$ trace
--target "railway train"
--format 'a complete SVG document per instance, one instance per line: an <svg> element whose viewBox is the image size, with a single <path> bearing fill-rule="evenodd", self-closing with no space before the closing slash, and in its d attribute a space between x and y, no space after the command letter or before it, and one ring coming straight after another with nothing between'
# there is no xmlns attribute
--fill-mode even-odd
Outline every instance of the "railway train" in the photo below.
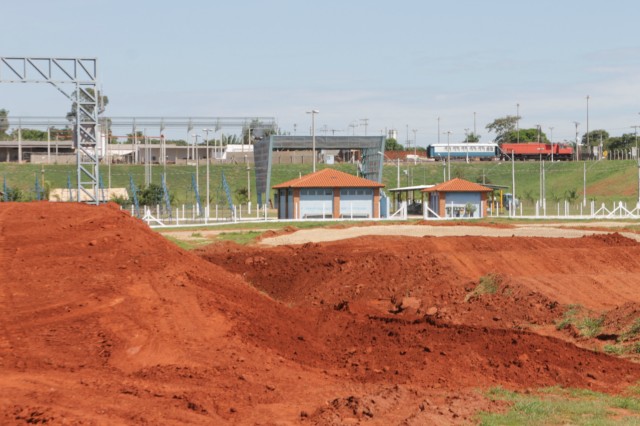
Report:
<svg viewBox="0 0 640 426"><path fill-rule="evenodd" d="M573 147L563 144L539 143L505 143L501 145L492 142L488 143L438 143L432 144L427 147L427 157L437 161L446 161L448 157L452 160L509 160L513 154L514 160L547 160L562 161L571 160L574 155L574 151Z"/></svg>
<svg viewBox="0 0 640 426"><path fill-rule="evenodd" d="M572 160L574 153L573 147L563 144L539 143L505 143L501 145L502 157L504 159L509 159L512 154L516 160L546 160L563 161Z"/></svg>
<svg viewBox="0 0 640 426"><path fill-rule="evenodd" d="M459 159L472 160L494 160L500 158L501 154L498 144L494 143L437 143L427 146L427 157L438 161L441 160L445 161L449 158L453 160Z"/></svg>

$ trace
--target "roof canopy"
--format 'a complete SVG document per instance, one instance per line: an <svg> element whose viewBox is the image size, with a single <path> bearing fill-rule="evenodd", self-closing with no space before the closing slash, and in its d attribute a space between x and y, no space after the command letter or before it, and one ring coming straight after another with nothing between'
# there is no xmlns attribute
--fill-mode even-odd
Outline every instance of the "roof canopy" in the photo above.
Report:
<svg viewBox="0 0 640 426"><path fill-rule="evenodd" d="M326 168L319 171L273 186L274 189L291 188L351 188L355 187L368 188L384 187L384 185L375 181L359 177L330 168Z"/></svg>
<svg viewBox="0 0 640 426"><path fill-rule="evenodd" d="M482 185L462 179L458 178L454 178L454 179L447 181L426 189L422 190L422 192L491 192L492 189Z"/></svg>

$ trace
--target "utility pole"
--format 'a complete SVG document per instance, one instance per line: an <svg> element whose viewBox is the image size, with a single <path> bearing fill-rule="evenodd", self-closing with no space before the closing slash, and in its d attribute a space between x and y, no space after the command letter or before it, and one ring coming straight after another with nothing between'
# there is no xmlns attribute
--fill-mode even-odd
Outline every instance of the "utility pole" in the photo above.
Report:
<svg viewBox="0 0 640 426"><path fill-rule="evenodd" d="M520 142L519 137L519 122L520 118L519 109L519 103L516 104L517 109L516 122L517 139L517 143L519 143Z"/></svg>
<svg viewBox="0 0 640 426"><path fill-rule="evenodd" d="M447 135L447 168L448 180L451 180L451 176L450 157L450 134L453 132L449 131L448 131L444 133L448 134Z"/></svg>
<svg viewBox="0 0 640 426"><path fill-rule="evenodd" d="M515 169L514 154L513 149L511 153L512 171L512 189L513 191L511 199L511 206L509 210L510 212L510 216L514 215L516 195L515 171Z"/></svg>
<svg viewBox="0 0 640 426"><path fill-rule="evenodd" d="M586 207L586 161L584 161L583 164L583 206Z"/></svg>
<svg viewBox="0 0 640 426"><path fill-rule="evenodd" d="M640 126L636 125L637 126L631 126L635 131L635 156L638 169L638 192L637 207L640 207L640 159L638 156L638 129Z"/></svg>
<svg viewBox="0 0 640 426"><path fill-rule="evenodd" d="M553 135L553 131L554 127L549 127L550 131L550 135L551 151L551 161L553 164L554 158L554 152Z"/></svg>
<svg viewBox="0 0 640 426"><path fill-rule="evenodd" d="M579 161L580 159L579 153L578 136L578 127L580 123L576 121L574 121L575 127L575 141L576 157L576 161Z"/></svg>
<svg viewBox="0 0 640 426"><path fill-rule="evenodd" d="M311 111L307 111L308 114L311 114L312 120L312 125L311 129L312 137L312 147L313 167L313 171L315 174L316 168L316 154L315 133L315 115L319 113L319 110L313 109Z"/></svg>
<svg viewBox="0 0 640 426"><path fill-rule="evenodd" d="M417 164L417 129L412 129L412 131L414 134L414 142L413 140L414 146L414 165Z"/></svg>
<svg viewBox="0 0 640 426"><path fill-rule="evenodd" d="M203 129L206 135L205 137L206 153L206 162L207 160L206 169L206 199L205 216L208 221L210 206L210 165L209 142L209 132L216 130L205 128L207 129Z"/></svg>
<svg viewBox="0 0 640 426"><path fill-rule="evenodd" d="M367 136L367 128L369 119L368 118L359 119L364 123L364 128L365 128L364 132L364 136Z"/></svg>
<svg viewBox="0 0 640 426"><path fill-rule="evenodd" d="M586 114L587 112L586 119L586 143L587 147L590 147L589 122L589 101L590 97L588 94L586 97Z"/></svg>
<svg viewBox="0 0 640 426"><path fill-rule="evenodd" d="M473 132L474 136L477 136L476 129L476 112L473 113L474 117L474 128Z"/></svg>

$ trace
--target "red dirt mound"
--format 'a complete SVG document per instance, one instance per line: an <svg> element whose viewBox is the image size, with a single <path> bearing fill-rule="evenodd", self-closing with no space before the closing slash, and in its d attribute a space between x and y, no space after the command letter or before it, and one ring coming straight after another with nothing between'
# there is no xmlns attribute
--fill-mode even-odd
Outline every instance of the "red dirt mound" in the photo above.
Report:
<svg viewBox="0 0 640 426"><path fill-rule="evenodd" d="M615 392L640 379L640 365L600 353L584 350L569 343L513 328L525 321L546 323L561 312L548 292L533 290L521 265L530 257L549 251L547 260L569 250L584 254L584 270L601 269L600 259L615 263L619 274L633 274L637 248L631 245L614 258L609 241L566 242L558 248L546 240L505 241L498 251L491 239L472 240L481 258L460 269L473 256L461 254L469 243L463 240L410 239L365 239L348 242L273 249L211 248L205 259L179 249L115 206L37 203L29 204L0 203L0 421L4 424L36 423L143 424L343 424L364 419L375 424L470 423L477 410L493 406L475 390L498 385L519 390L555 384ZM496 292L488 296L476 291L481 276L501 272ZM519 264L499 272L502 257L523 250ZM549 276L565 274L550 266L536 269ZM410 264L430 272L403 271ZM498 306L508 299L519 308ZM451 254L439 253L438 249L449 245ZM498 252L495 260L483 248ZM599 301L606 306L616 300ZM514 312L526 308L527 314Z"/></svg>

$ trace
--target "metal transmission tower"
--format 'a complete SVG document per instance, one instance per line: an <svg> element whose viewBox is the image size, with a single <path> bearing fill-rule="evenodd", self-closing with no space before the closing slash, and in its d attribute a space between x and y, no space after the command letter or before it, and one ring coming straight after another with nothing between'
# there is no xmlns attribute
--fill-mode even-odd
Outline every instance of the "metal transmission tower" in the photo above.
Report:
<svg viewBox="0 0 640 426"><path fill-rule="evenodd" d="M51 84L75 105L75 122L74 137L77 156L77 180L78 186L77 201L87 201L92 204L99 204L101 200L99 188L99 155L97 147L98 109L97 72L97 58L52 58L30 57L0 57L0 83L44 83ZM68 94L68 89L65 85L75 85L75 91Z"/></svg>

